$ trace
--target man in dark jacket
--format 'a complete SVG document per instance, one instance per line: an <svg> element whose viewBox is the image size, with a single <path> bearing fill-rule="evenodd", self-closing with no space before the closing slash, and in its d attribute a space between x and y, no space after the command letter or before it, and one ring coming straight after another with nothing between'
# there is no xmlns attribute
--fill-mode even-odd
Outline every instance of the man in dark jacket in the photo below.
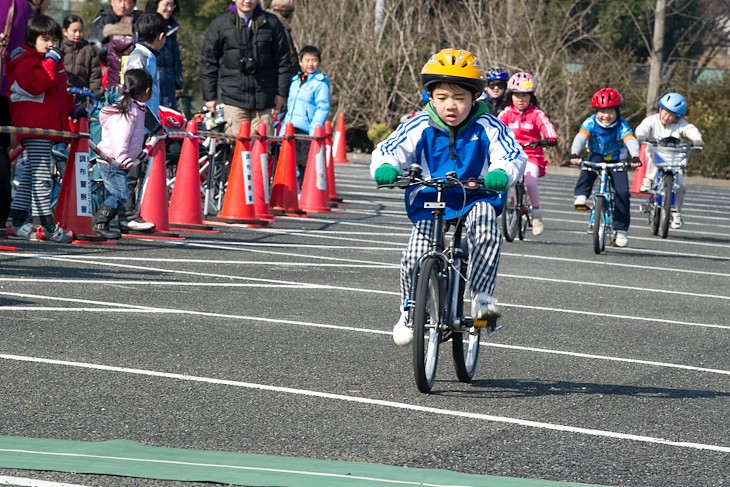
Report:
<svg viewBox="0 0 730 487"><path fill-rule="evenodd" d="M214 112L220 92L220 99L225 105L224 116L228 124L228 134L237 135L241 121L250 120L253 131L260 122L267 123L267 131L271 134L271 115L277 115L288 94L291 64L289 54L289 46L284 27L275 15L264 11L257 0L235 0L227 12L213 20L206 34L201 54L201 74L202 96L208 109Z"/></svg>
<svg viewBox="0 0 730 487"><path fill-rule="evenodd" d="M134 23L143 12L135 10L136 0L110 0L110 5L101 10L98 15L94 19L90 31L90 36L89 40L97 49L101 61L106 63L107 59L107 52L109 37L104 35L104 27L108 24L116 24L120 22L123 17L132 16Z"/></svg>

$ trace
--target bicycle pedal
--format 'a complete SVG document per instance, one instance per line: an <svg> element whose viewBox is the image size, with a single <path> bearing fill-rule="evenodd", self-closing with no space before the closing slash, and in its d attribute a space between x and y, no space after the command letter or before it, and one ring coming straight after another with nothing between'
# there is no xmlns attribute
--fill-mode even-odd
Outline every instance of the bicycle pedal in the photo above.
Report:
<svg viewBox="0 0 730 487"><path fill-rule="evenodd" d="M473 324L474 327L477 328L484 328L488 326L488 320L484 319L478 320L480 319L474 319Z"/></svg>
<svg viewBox="0 0 730 487"><path fill-rule="evenodd" d="M575 209L578 211L587 211L590 209L589 206L585 205L575 205Z"/></svg>
<svg viewBox="0 0 730 487"><path fill-rule="evenodd" d="M497 319L490 321L487 326L486 329L487 334L490 335L496 333L502 329L502 326L498 324Z"/></svg>

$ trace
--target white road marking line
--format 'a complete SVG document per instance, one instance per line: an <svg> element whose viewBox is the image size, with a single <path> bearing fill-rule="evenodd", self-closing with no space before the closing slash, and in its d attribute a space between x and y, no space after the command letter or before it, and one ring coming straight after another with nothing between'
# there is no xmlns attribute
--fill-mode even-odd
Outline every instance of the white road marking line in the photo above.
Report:
<svg viewBox="0 0 730 487"><path fill-rule="evenodd" d="M75 302L87 304L100 304L102 309L82 307L78 308L59 307L19 306L4 306L3 309L9 311L42 311L91 312L98 313L109 312L116 313L120 312L195 315L196 316L291 325L325 329L351 331L362 333L391 336L391 331L299 321L250 316L235 315L187 310L147 307L136 305L129 305L116 303L117 308L104 308L108 304L103 302L79 299L61 298L16 293L0 292L0 295L6 295L44 300L68 302ZM644 360L588 354L577 352L544 349L514 345L498 344L487 342L481 342L484 346L526 351L532 351L549 354L564 355L585 358L593 358L610 361L626 362L654 366L705 372L719 374L730 375L730 371ZM602 317L654 322L662 324L676 324L714 328L730 329L730 326L677 322L669 320L664 320L578 311L536 307L501 303L505 308L509 307L575 314L583 314Z"/></svg>
<svg viewBox="0 0 730 487"><path fill-rule="evenodd" d="M36 479L7 476L0 476L0 485L5 485L23 487L87 487L82 485L76 484L53 482ZM0 449L0 451L23 452L20 450Z"/></svg>
<svg viewBox="0 0 730 487"><path fill-rule="evenodd" d="M569 433L663 445L689 449L730 453L730 447L673 440L662 438L550 423L464 411L457 411L377 399L286 387L245 382L140 369L34 357L5 354L0 354L0 359L23 362L46 364L129 374L227 386L341 401L446 416L473 419L490 422Z"/></svg>

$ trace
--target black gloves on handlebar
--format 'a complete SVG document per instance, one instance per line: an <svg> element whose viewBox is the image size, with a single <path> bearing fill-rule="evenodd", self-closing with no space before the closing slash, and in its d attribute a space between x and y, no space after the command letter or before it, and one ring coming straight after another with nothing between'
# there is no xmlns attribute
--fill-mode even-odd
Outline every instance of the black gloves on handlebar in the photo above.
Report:
<svg viewBox="0 0 730 487"><path fill-rule="evenodd" d="M633 167L638 167L642 166L642 162L641 162L640 158L635 156L636 157L632 157L630 161L630 166Z"/></svg>

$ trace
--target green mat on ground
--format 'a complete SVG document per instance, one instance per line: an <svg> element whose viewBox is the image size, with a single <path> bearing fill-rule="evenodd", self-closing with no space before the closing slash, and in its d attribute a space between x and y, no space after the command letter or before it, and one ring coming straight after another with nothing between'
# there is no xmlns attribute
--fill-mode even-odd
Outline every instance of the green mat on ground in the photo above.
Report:
<svg viewBox="0 0 730 487"><path fill-rule="evenodd" d="M315 487L329 486L356 487L369 487L377 485L401 485L479 487L559 487L588 485L525 479L473 475L442 470L418 469L363 463L329 461L224 452L154 447L127 440L91 442L0 436L0 468L66 472L133 477L166 480L208 482L248 486Z"/></svg>

